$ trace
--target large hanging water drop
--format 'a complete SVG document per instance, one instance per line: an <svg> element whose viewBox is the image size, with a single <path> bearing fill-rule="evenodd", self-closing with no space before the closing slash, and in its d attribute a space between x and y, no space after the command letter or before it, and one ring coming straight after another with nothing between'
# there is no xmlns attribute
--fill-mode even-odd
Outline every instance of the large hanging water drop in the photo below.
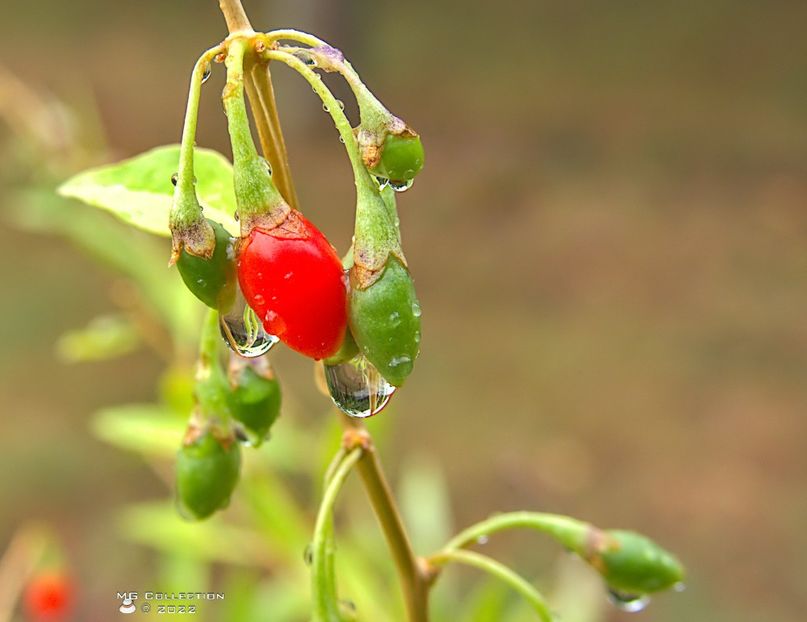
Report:
<svg viewBox="0 0 807 622"><path fill-rule="evenodd" d="M229 310L220 314L220 329L222 336L232 350L241 356L247 358L253 358L261 356L270 350L275 344L279 342L279 338L265 331L259 319L255 313L247 304L239 289L235 301Z"/></svg>
<svg viewBox="0 0 807 622"><path fill-rule="evenodd" d="M626 594L610 588L608 592L609 601L620 610L631 613L639 612L645 609L650 602L650 597L647 595Z"/></svg>
<svg viewBox="0 0 807 622"><path fill-rule="evenodd" d="M325 365L324 369L326 381L330 395L334 403L338 408L351 417L364 418L376 415L386 406L396 388L388 383L377 370L363 355L359 354L349 361L335 365Z"/></svg>

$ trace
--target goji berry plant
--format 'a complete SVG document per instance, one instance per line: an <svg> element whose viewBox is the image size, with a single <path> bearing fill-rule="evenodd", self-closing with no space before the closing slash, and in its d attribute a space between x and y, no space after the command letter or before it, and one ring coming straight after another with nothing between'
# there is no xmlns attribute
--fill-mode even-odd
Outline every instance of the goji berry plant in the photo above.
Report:
<svg viewBox="0 0 807 622"><path fill-rule="evenodd" d="M230 34L199 57L192 72L181 145L161 147L124 162L86 171L62 184L61 194L107 210L132 227L172 239L170 262L189 291L208 309L202 326L194 386L168 392L191 415L174 463L177 510L186 520L199 521L226 510L242 476L243 453L274 451L268 435L281 410L281 389L270 361L272 349L280 343L317 362L322 387L330 394L344 429L339 449L326 471L321 501L306 556L310 565L311 619L322 622L356 619L358 614L341 598L342 580L337 574L334 512L344 481L357 470L394 560L409 622L428 621L430 591L450 563L472 566L504 582L523 597L539 620L553 620L552 608L538 589L504 564L473 549L474 545L501 531L522 528L541 532L587 562L602 578L615 600L626 610L640 610L650 594L682 584L683 570L676 558L645 537L631 531L602 529L566 516L532 512L501 513L465 529L427 556L416 554L378 456L377 447L361 420L381 413L412 372L420 349L420 308L402 245L396 205L396 193L408 189L424 164L424 150L418 132L385 108L338 49L310 34L294 30L254 31L238 0L220 0ZM283 64L307 81L332 119L351 164L356 191L355 226L352 245L341 259L322 231L302 213L292 181L269 72ZM194 145L202 86L215 64L224 64L227 81L222 95L232 152L232 164L223 156ZM360 118L355 128L319 73L335 73L345 79L357 101ZM166 323L177 336L188 331L186 319L195 315L170 309L179 299L162 299L158 290L149 288L152 305L173 319ZM133 256L114 259L132 273L155 269ZM262 153L255 146L247 107L249 103ZM33 595L32 600L48 604L56 598Z"/></svg>

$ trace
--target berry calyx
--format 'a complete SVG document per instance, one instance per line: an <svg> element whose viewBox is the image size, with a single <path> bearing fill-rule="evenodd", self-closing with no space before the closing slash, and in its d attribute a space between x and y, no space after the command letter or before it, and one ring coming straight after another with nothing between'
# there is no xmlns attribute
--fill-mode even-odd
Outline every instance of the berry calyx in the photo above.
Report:
<svg viewBox="0 0 807 622"><path fill-rule="evenodd" d="M234 240L221 224L208 219L207 222L215 235L213 253L207 258L191 254L187 248L182 249L176 262L177 267L181 277L187 288L200 300L209 307L216 309L228 308L235 296L235 255L233 245Z"/></svg>
<svg viewBox="0 0 807 622"><path fill-rule="evenodd" d="M298 212L293 209L281 226L270 228L255 227L242 242L238 256L238 280L245 299L261 320L266 331L278 337L291 348L314 359L321 359L336 353L343 340L347 324L346 291L342 266L336 252L321 232Z"/></svg>

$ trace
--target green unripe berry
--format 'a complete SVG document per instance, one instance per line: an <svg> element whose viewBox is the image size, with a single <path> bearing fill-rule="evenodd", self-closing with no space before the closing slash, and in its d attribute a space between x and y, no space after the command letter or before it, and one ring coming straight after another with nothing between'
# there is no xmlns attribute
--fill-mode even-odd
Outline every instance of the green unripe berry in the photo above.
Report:
<svg viewBox="0 0 807 622"><path fill-rule="evenodd" d="M401 134L397 135L388 133L385 138L381 148L380 159L370 172L376 175L386 178L393 182L401 183L411 181L423 167L425 154L420 137L415 134Z"/></svg>
<svg viewBox="0 0 807 622"><path fill-rule="evenodd" d="M670 553L648 538L632 531L611 530L604 533L607 539L590 561L603 577L611 589L629 594L642 595L670 588L683 581L684 569L680 562Z"/></svg>
<svg viewBox="0 0 807 622"><path fill-rule="evenodd" d="M234 299L235 291L235 261L232 236L219 223L206 219L213 229L215 236L215 250L209 259L193 255L183 248L177 260L176 264L183 281L188 289L200 300L208 306L215 309L228 308Z"/></svg>
<svg viewBox="0 0 807 622"><path fill-rule="evenodd" d="M226 507L239 478L241 458L239 445L231 438L219 440L212 430L200 431L191 427L178 453L176 471L176 481L177 499L182 513L186 518L200 520L208 517L218 510Z"/></svg>
<svg viewBox="0 0 807 622"><path fill-rule="evenodd" d="M413 369L414 361L419 352L420 332L420 308L409 272L396 257L390 256L381 276L365 289L352 289L350 296L349 322L351 330L361 351L387 381L394 386L401 386Z"/></svg>
<svg viewBox="0 0 807 622"><path fill-rule="evenodd" d="M265 369L256 368L250 360L238 358L231 367L230 374L231 388L226 397L227 404L234 419L240 422L244 427L252 444L258 446L265 440L271 427L279 416L281 404L281 391L279 383L267 365ZM256 361L263 361L262 357Z"/></svg>

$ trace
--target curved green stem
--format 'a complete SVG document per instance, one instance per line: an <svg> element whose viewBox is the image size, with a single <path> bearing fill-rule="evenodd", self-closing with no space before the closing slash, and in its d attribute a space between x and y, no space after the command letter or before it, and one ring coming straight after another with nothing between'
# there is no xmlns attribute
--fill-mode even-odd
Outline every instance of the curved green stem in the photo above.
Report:
<svg viewBox="0 0 807 622"><path fill-rule="evenodd" d="M326 50L335 50L333 46L313 35L292 29L273 30L265 35L268 40L274 42L281 40L291 40L311 47L303 48L286 47L283 51L294 52L303 52L308 54L313 58L327 71L336 71L344 78L353 92L359 106L363 127L379 129L396 119L366 86L350 62L339 51L337 56L327 53Z"/></svg>
<svg viewBox="0 0 807 622"><path fill-rule="evenodd" d="M475 552L462 550L450 550L439 553L428 560L433 566L442 567L451 562L456 562L477 568L486 572L506 583L524 597L543 622L552 622L553 618L546 601L537 589L522 577L506 566L493 559Z"/></svg>
<svg viewBox="0 0 807 622"><path fill-rule="evenodd" d="M460 549L476 542L481 538L486 538L492 533L515 528L526 528L536 530L548 534L565 547L578 553L582 553L585 549L587 541L595 528L590 524L565 516L553 514L532 512L514 512L497 515L475 524L461 532L446 544L444 551Z"/></svg>
<svg viewBox="0 0 807 622"><path fill-rule="evenodd" d="M244 39L232 39L225 63L227 67L227 83L222 97L227 119L233 155L235 192L238 203L238 210L243 232L245 225L249 224L251 217L267 213L275 206L285 204L283 198L274 185L265 163L258 154L251 132L244 96L244 59L247 43Z"/></svg>
<svg viewBox="0 0 807 622"><path fill-rule="evenodd" d="M364 166L359 149L351 126L339 102L324 83L319 75L292 54L277 50L266 50L261 54L266 59L279 61L284 63L299 73L302 77L306 79L322 101L325 108L330 115L343 142L352 166L357 190L360 196L366 191L377 193L377 187L371 176Z"/></svg>
<svg viewBox="0 0 807 622"><path fill-rule="evenodd" d="M181 141L179 165L177 176L177 181L175 193L188 192L194 192L194 175L193 162L196 132L202 82L213 58L223 50L223 45L218 45L206 51L200 56L195 65L192 73Z"/></svg>
<svg viewBox="0 0 807 622"><path fill-rule="evenodd" d="M340 618L334 568L333 535L333 513L336 500L347 477L362 455L362 448L358 447L343 457L337 454L338 465L334 470L333 475L325 490L316 520L312 546L312 588L314 611L315 622L339 622Z"/></svg>
<svg viewBox="0 0 807 622"><path fill-rule="evenodd" d="M343 446L341 446L330 463L325 472L324 479L324 484L326 488L333 478L335 473L349 451Z"/></svg>
<svg viewBox="0 0 807 622"><path fill-rule="evenodd" d="M194 160L195 140L202 82L211 61L224 48L220 45L208 50L199 57L192 72L181 141L179 162L170 218L172 230L189 227L203 220L202 208L197 199L195 191Z"/></svg>

